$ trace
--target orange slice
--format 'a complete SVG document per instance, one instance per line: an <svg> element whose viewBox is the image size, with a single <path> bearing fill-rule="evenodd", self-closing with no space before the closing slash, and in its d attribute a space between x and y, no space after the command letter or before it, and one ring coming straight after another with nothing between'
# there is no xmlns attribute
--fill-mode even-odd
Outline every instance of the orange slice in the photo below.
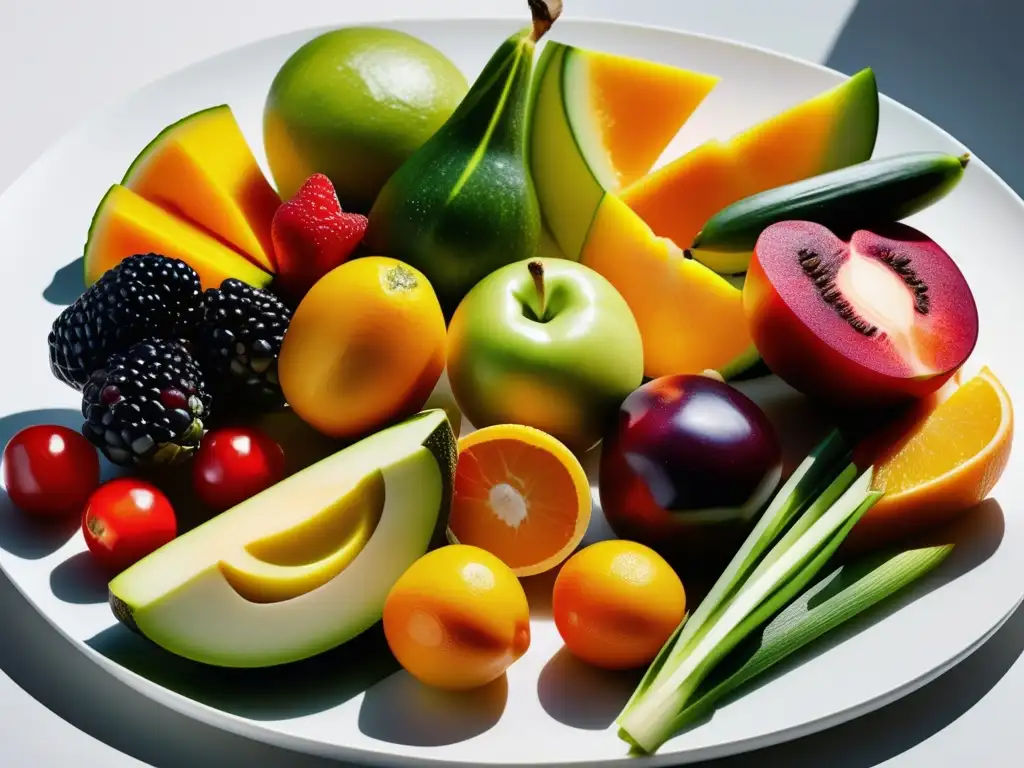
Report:
<svg viewBox="0 0 1024 768"><path fill-rule="evenodd" d="M448 533L450 542L476 546L491 552L507 564L517 576L535 575L555 567L568 557L580 542L588 526L591 513L591 498L588 478L576 457L558 440L542 431L522 425L495 425L478 430L460 439L459 454Z"/></svg>
<svg viewBox="0 0 1024 768"><path fill-rule="evenodd" d="M853 548L874 547L943 522L977 505L987 497L1007 466L1013 437L1013 411L1009 395L992 371L985 366L978 375L966 381L885 450L875 462L874 486L886 494L855 526L846 542Z"/></svg>

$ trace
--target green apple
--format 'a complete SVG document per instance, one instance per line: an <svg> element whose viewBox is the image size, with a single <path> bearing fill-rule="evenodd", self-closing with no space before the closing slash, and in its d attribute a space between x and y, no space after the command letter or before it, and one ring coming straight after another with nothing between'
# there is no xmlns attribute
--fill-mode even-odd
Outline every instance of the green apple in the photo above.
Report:
<svg viewBox="0 0 1024 768"><path fill-rule="evenodd" d="M546 431L578 453L594 448L625 397L641 384L643 372L642 338L626 301L606 279L588 267L566 259L536 258L507 265L481 280L462 300L450 323L448 338L448 372L452 393L467 419L477 428L503 423L518 423Z"/></svg>

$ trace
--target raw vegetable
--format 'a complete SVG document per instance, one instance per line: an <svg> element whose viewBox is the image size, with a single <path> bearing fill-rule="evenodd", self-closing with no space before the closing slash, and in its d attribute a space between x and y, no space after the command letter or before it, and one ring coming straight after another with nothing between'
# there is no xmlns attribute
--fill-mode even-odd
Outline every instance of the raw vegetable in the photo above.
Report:
<svg viewBox="0 0 1024 768"><path fill-rule="evenodd" d="M691 619L684 621L662 649L618 719L620 737L641 751L653 752L676 731L676 721L694 701L694 694L714 667L745 638L790 601L816 576L860 517L882 496L871 488L873 468L860 473L851 461L849 447L839 432L833 432L809 455L772 501L754 529Z"/></svg>
<svg viewBox="0 0 1024 768"><path fill-rule="evenodd" d="M840 566L805 591L759 631L751 635L724 660L696 691L689 704L673 720L672 727L675 732L710 712L716 703L810 643L893 595L931 571L947 558L955 545L948 545L877 554Z"/></svg>
<svg viewBox="0 0 1024 768"><path fill-rule="evenodd" d="M709 219L694 238L690 250L692 256L716 271L735 273L744 271L759 236L766 228L781 221L796 220L810 221L846 233L877 224L901 220L928 207L944 197L958 184L969 161L969 155L958 156L937 152L915 152L868 161L756 194L724 207Z"/></svg>

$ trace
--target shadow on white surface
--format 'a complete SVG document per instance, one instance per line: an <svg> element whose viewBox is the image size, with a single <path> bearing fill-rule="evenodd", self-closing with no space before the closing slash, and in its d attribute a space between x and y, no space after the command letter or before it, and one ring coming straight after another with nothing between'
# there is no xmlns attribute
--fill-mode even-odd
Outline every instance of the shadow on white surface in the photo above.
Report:
<svg viewBox="0 0 1024 768"><path fill-rule="evenodd" d="M619 714L642 677L643 670L627 671L608 671L595 668L578 659L564 646L545 664L538 679L537 690L539 701L549 716L573 728L599 731L608 728Z"/></svg>
<svg viewBox="0 0 1024 768"><path fill-rule="evenodd" d="M362 733L377 740L395 744L424 747L438 747L458 743L482 734L498 723L505 708L508 692L507 678L504 674L485 687L469 692L450 692L429 688L402 670L368 690L361 704L358 719L358 727Z"/></svg>
<svg viewBox="0 0 1024 768"><path fill-rule="evenodd" d="M84 276L84 257L79 257L56 271L50 283L44 290L42 294L44 299L51 303L62 307L72 303L85 291Z"/></svg>
<svg viewBox="0 0 1024 768"><path fill-rule="evenodd" d="M50 575L50 587L56 597L65 602L84 605L106 602L108 597L108 577L97 565L89 551L81 551L72 555L54 568Z"/></svg>
<svg viewBox="0 0 1024 768"><path fill-rule="evenodd" d="M117 623L87 640L86 644L112 661L159 685L195 701L241 717L266 721L287 719L324 711L345 703L398 670L399 666L390 653L379 624L339 649L300 662L262 669L231 669L208 666L173 655Z"/></svg>

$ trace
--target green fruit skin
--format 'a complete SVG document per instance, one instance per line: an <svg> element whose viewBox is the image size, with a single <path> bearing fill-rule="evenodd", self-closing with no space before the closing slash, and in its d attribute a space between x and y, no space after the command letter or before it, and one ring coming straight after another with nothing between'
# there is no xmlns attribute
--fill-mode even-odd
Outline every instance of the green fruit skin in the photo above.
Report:
<svg viewBox="0 0 1024 768"><path fill-rule="evenodd" d="M370 212L365 244L367 252L397 258L424 272L431 284L449 320L460 301L476 283L499 267L536 254L542 233L538 202L526 158L526 112L535 44L523 32L507 39L493 55L450 120L389 179Z"/></svg>
<svg viewBox="0 0 1024 768"><path fill-rule="evenodd" d="M506 266L479 282L463 300L449 328L448 373L452 391L466 418L477 428L501 423L520 423L546 431L580 454L597 445L625 397L642 383L643 353L640 331L625 300L606 279L584 265L564 259L529 259ZM546 301L545 323L534 318L541 317L538 291L527 265L532 261L543 263Z"/></svg>
<svg viewBox="0 0 1024 768"><path fill-rule="evenodd" d="M754 195L726 207L712 217L694 239L694 249L746 252L752 250L762 231L773 224L786 220L813 221L841 233L885 222L901 220L928 207L945 197L961 180L969 158L938 152L914 152L869 161Z"/></svg>
<svg viewBox="0 0 1024 768"><path fill-rule="evenodd" d="M302 46L284 63L272 82L264 109L264 145L270 168L282 199L290 199L309 176L318 172L330 177L344 210L366 213L389 177L443 125L460 103L469 88L465 76L443 53L425 42L403 32L375 27L347 27L322 34Z"/></svg>

